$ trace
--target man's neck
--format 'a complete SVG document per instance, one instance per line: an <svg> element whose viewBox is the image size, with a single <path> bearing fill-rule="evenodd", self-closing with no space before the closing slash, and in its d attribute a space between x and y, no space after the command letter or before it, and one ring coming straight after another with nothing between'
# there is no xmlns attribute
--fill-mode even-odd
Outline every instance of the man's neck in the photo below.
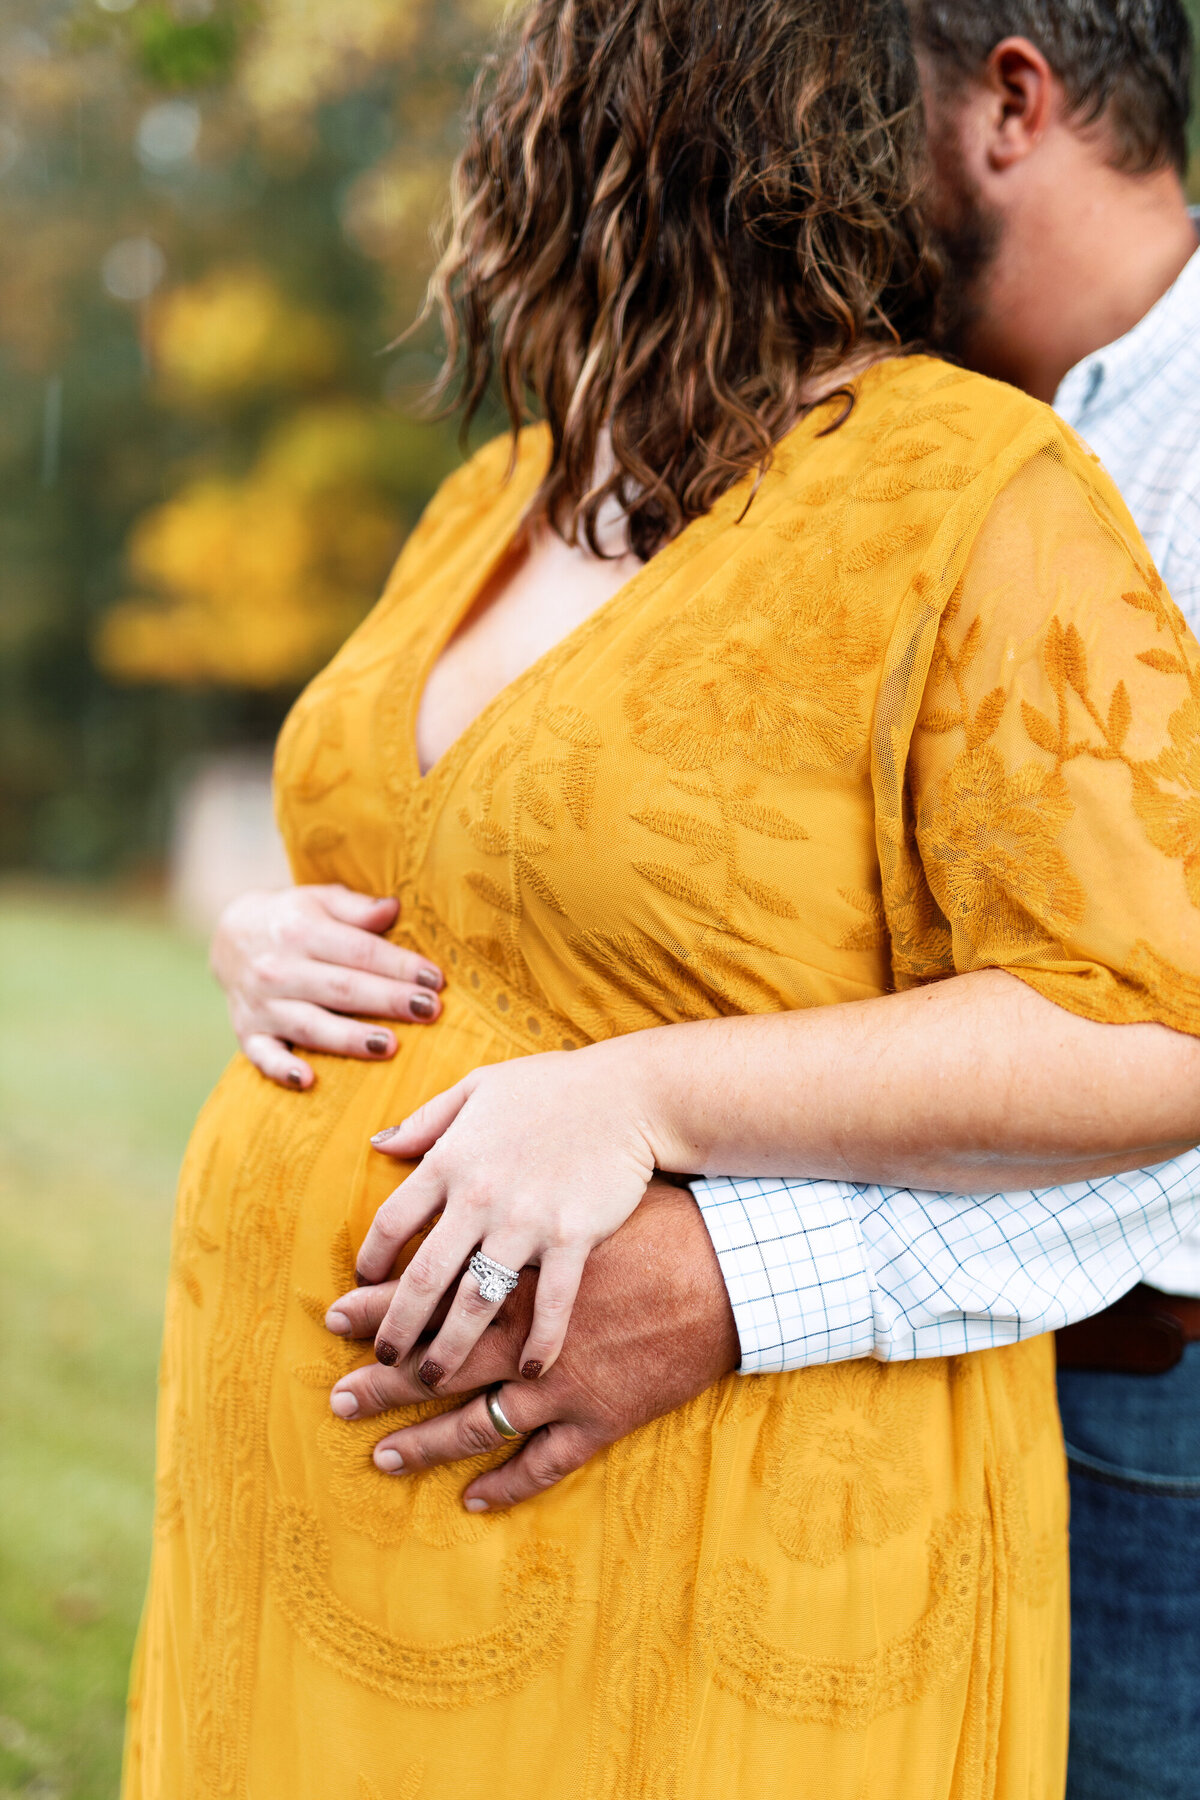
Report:
<svg viewBox="0 0 1200 1800"><path fill-rule="evenodd" d="M1197 248L1197 235L1178 179L1172 170L1134 177L1092 163L1081 181L1078 171L1054 170L1022 197L1020 208L1007 219L999 251L984 280L980 311L965 347L972 367L1008 381L1049 403L1067 372L1084 358L1130 331L1171 287ZM1002 329L991 330L989 320L1003 321Z"/></svg>

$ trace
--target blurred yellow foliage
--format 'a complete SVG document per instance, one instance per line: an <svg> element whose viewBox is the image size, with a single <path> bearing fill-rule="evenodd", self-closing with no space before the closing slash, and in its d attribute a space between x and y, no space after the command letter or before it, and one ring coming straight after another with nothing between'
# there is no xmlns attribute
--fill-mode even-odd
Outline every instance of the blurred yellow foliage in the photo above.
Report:
<svg viewBox="0 0 1200 1800"><path fill-rule="evenodd" d="M100 664L117 679L188 684L220 684L266 689L296 684L312 673L352 629L375 598L401 535L394 509L363 479L367 424L349 419L350 408L324 446L313 429L276 445L242 483L213 479L194 482L138 520L129 545L130 570L147 594L119 602L104 618L95 648Z"/></svg>
<svg viewBox="0 0 1200 1800"><path fill-rule="evenodd" d="M240 64L239 88L247 105L269 132L305 130L317 106L352 89L381 64L402 57L428 30L428 17L448 0L260 0L258 24ZM512 7L509 0L458 0L455 9L469 27L486 32Z"/></svg>
<svg viewBox="0 0 1200 1800"><path fill-rule="evenodd" d="M373 64L393 58L408 48L420 30L424 6L414 0L279 0L265 0L260 9L260 23L245 53L240 72L240 88L251 109L268 123L307 117L317 105L348 90L369 73Z"/></svg>
<svg viewBox="0 0 1200 1800"><path fill-rule="evenodd" d="M389 464L394 454L392 434L410 435L408 427L348 397L298 409L275 428L265 442L258 464L260 477L302 493L314 493L336 487L365 487L386 484L390 473Z"/></svg>
<svg viewBox="0 0 1200 1800"><path fill-rule="evenodd" d="M208 404L239 400L275 390L320 385L338 372L342 351L339 331L331 321L290 301L261 267L218 267L197 283L172 289L154 306L151 323L152 354L163 390L172 401Z"/></svg>
<svg viewBox="0 0 1200 1800"><path fill-rule="evenodd" d="M415 160L407 148L370 167L352 183L342 202L340 217L344 231L352 243L366 255L379 260L394 260L427 274L434 260L431 227L446 203L450 168L449 157L443 162Z"/></svg>

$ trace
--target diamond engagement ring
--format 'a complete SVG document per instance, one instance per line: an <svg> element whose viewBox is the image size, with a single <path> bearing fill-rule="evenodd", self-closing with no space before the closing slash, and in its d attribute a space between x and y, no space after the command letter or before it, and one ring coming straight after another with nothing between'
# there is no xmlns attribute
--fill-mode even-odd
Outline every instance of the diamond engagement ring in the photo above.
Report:
<svg viewBox="0 0 1200 1800"><path fill-rule="evenodd" d="M469 1271L477 1280L481 1297L489 1304L499 1304L518 1286L520 1273L486 1256L482 1251L476 1251L469 1261Z"/></svg>

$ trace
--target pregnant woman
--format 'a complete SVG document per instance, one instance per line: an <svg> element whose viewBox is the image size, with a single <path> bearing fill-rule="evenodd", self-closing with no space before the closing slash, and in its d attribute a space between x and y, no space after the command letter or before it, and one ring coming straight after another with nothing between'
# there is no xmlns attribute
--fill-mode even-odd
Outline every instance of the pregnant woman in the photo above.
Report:
<svg viewBox="0 0 1200 1800"><path fill-rule="evenodd" d="M587 1254L634 1211L655 1168L820 1173L974 1192L1138 1167L1200 1137L1200 939L1197 906L1200 659L1104 472L1047 408L920 354L939 286L919 215L920 103L899 0L535 0L482 82L455 190L455 232L437 283L469 409L495 375L515 426L446 483L411 538L380 605L295 707L278 748L278 801L298 883L340 883L399 902L392 940L412 1022L380 1036L379 1061L318 1057L310 1091L289 1093L239 1057L201 1115L182 1176L163 1364L157 1542L131 1705L125 1800L761 1800L1056 1800L1065 1777L1066 1488L1048 1339L959 1358L722 1380L519 1507L488 1505L488 1474L534 1426ZM480 1453L466 1470L437 1462L455 1403L438 1395L495 1309L493 1279L462 1271L477 1249L506 1271L539 1267L524 1380L473 1401ZM423 1332L424 1400L380 1416L372 1384ZM427 1155L394 1195L398 1157Z"/></svg>

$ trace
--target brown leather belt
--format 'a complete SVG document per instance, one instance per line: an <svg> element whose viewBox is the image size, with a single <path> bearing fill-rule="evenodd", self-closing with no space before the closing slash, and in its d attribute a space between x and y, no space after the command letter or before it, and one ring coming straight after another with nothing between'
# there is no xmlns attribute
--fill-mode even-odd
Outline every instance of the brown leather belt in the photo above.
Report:
<svg viewBox="0 0 1200 1800"><path fill-rule="evenodd" d="M1200 1299L1166 1294L1141 1283L1103 1312L1056 1332L1057 1366L1065 1368L1145 1374L1163 1373L1179 1363L1188 1343L1200 1341Z"/></svg>

